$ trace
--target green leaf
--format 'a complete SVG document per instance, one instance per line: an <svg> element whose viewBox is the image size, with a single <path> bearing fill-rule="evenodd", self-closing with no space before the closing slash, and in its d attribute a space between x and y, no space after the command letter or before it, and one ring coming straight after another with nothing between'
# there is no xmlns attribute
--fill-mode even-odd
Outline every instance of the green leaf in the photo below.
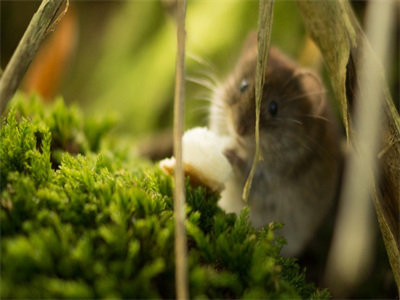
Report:
<svg viewBox="0 0 400 300"><path fill-rule="evenodd" d="M349 59L351 46L356 46L356 39L355 30L349 20L347 2L342 0L336 1L317 1L305 0L297 2L303 17L304 22L307 31L319 47L323 55L328 71L334 93L341 106L342 115L348 138L349 136L349 115L346 94L346 69Z"/></svg>

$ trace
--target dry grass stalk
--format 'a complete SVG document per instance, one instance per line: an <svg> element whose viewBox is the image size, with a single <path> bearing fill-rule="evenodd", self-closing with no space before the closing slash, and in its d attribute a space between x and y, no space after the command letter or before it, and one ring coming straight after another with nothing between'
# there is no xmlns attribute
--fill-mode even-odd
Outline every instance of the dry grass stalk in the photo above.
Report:
<svg viewBox="0 0 400 300"><path fill-rule="evenodd" d="M189 299L188 277L187 254L187 240L185 226L185 183L182 158L182 138L184 131L185 86L185 28L186 0L178 0L177 15L177 55L176 68L175 87L174 110L174 154L176 161L176 165L174 177L175 179L174 201L175 221L175 275L176 293L177 299Z"/></svg>
<svg viewBox="0 0 400 300"><path fill-rule="evenodd" d="M10 99L11 99L19 85L27 69L34 57L38 49L41 42L45 36L49 29L53 28L52 22L54 19L64 0L43 0L38 10L34 15L30 23L5 70L0 79L0 114L4 111Z"/></svg>
<svg viewBox="0 0 400 300"><path fill-rule="evenodd" d="M358 135L352 139L355 150L350 154L345 180L345 186L342 194L341 207L332 247L328 263L328 280L331 286L342 284L336 287L339 291L345 288L355 286L361 279L370 265L372 258L371 251L365 251L373 248L374 235L373 230L373 207L369 197L372 188L372 194L376 194L376 182L378 182L378 159L376 154L379 150L379 135L382 130L381 121L382 117L381 98L383 97L381 71L372 53L366 50L366 40L362 46L365 59L363 64L359 66L357 72L360 83L357 93L357 97L360 101L354 116L354 131ZM368 8L366 33L370 42L376 45L376 56L382 60L383 65L386 65L384 61L388 54L391 28L393 24L391 16L393 9L390 4L377 4L372 1Z"/></svg>
<svg viewBox="0 0 400 300"><path fill-rule="evenodd" d="M369 69L368 74L376 75L379 91L379 104L383 112L380 121L382 128L379 134L379 146L381 150L374 153L374 158L379 157L382 177L380 182L375 181L377 188L371 181L373 200L381 231L395 279L400 293L400 230L399 226L400 218L400 165L399 161L400 153L400 119L385 82L383 71L378 62L347 0L331 1L315 1L303 0L298 2L307 30L322 52L335 95L342 108L344 123L349 140L354 148L359 151L359 134L360 127L354 127L351 121L355 121L351 110L357 103L356 107L365 106L364 99L355 93L358 89L362 77L358 72L362 66ZM374 166L368 165L369 171L373 170ZM367 60L369 66L363 65ZM389 5L393 5L393 1L389 1ZM353 219L357 219L357 215L353 215ZM363 187L368 189L368 184ZM370 164L370 160L364 163ZM384 3L379 3L377 7ZM378 23L382 23L381 18Z"/></svg>
<svg viewBox="0 0 400 300"><path fill-rule="evenodd" d="M273 8L274 0L260 0L259 3L258 32L258 55L256 75L255 97L256 105L256 118L255 131L256 149L253 164L249 175L246 181L242 197L246 201L247 201L250 191L253 178L258 162L262 159L259 147L259 126L261 105L263 88L265 80L265 71L267 63L267 58L270 42L273 19Z"/></svg>

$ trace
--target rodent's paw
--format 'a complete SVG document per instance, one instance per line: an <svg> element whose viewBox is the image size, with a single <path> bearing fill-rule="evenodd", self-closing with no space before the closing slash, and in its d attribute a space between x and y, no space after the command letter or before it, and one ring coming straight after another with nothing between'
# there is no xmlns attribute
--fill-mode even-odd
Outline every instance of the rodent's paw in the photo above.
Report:
<svg viewBox="0 0 400 300"><path fill-rule="evenodd" d="M232 173L232 169L227 158L223 155L222 150L227 141L226 138L215 135L214 133L205 128L194 128L185 132L182 140L183 152L183 158L182 158L185 174L191 178L191 182L195 185L202 184L209 187L211 190L219 192L223 190L225 182L228 180ZM176 165L174 157L170 159L166 159L160 162L160 166L163 171L170 175L172 175Z"/></svg>
<svg viewBox="0 0 400 300"><path fill-rule="evenodd" d="M245 160L240 157L234 149L225 149L223 153L228 160L231 165L235 168L244 169L246 166Z"/></svg>

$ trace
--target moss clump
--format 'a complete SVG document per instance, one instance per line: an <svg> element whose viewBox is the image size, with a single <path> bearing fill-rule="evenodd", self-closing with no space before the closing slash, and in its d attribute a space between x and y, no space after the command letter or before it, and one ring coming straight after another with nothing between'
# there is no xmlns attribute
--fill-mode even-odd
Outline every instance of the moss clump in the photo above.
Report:
<svg viewBox="0 0 400 300"><path fill-rule="evenodd" d="M174 298L174 244L172 181L153 166L146 166L120 151L101 146L101 138L109 127L109 122L103 123L83 120L78 111L69 109L60 101L46 110L35 98L24 101L21 97L2 121L0 150L1 194L1 298ZM248 220L248 211L244 209L239 217L225 213L217 207L218 196L201 187L195 188L187 185L187 223L191 298L328 298L327 290L319 290L307 283L295 260L278 256L283 242L273 237L273 226L258 231L251 227Z"/></svg>

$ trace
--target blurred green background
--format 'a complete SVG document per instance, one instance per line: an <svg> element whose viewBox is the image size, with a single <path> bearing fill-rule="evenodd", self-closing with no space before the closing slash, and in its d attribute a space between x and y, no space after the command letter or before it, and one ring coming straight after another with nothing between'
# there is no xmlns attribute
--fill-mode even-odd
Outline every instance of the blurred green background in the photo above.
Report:
<svg viewBox="0 0 400 300"><path fill-rule="evenodd" d="M66 41L69 45L67 64L53 76L60 76L60 81L56 87L55 94L64 96L66 102L74 102L84 109L85 113L94 114L115 113L118 117L116 132L129 135L139 139L152 132L172 128L172 109L176 44L176 26L174 17L175 1L150 1L71 1L67 16L73 29L61 32L60 23L56 28L55 32L46 36L49 41L56 33L67 35ZM186 23L187 27L187 75L191 77L204 78L211 74L222 80L232 68L246 34L257 27L258 1L207 1L197 0L188 2ZM296 59L300 57L306 61L312 60L316 52L306 50L306 40L304 27L295 1L279 1L275 2L272 43L279 46L282 50ZM33 14L41 1L0 1L1 17L1 68L4 69L9 59ZM204 86L187 82L186 127L207 124L207 102L199 100L210 94ZM394 98L398 100L398 64L394 64L389 76ZM366 1L351 3L362 21Z"/></svg>
<svg viewBox="0 0 400 300"><path fill-rule="evenodd" d="M61 75L62 81L56 92L64 97L67 102L77 103L88 114L116 113L118 115L117 132L126 133L139 138L153 131L172 127L172 103L173 99L176 46L176 29L173 1L72 1L67 15L74 15L75 28L70 39L74 44L69 62ZM258 1L189 1L187 9L187 76L202 78L210 73L221 79L229 72L240 50L247 33L257 27ZM31 17L40 3L36 1L1 1L1 67L4 69ZM295 1L277 1L275 8L275 15L273 35L273 43L278 45L286 52L296 57L299 53L304 42L304 30ZM206 92L206 88L193 83L187 82L186 123L187 127L206 123L206 102L199 100ZM47 39L58 32L59 24L54 33L50 34Z"/></svg>
<svg viewBox="0 0 400 300"><path fill-rule="evenodd" d="M63 20L42 44L42 49L48 45L51 53L64 57L51 59L52 55L46 54L37 56L20 88L30 90L29 82L38 75L33 70L34 64L43 65L46 59L52 74L43 77L41 84L50 85L49 100L58 95L62 95L67 103L75 103L88 115L106 116L110 114L118 116L113 134L117 137L129 137L128 141L141 141L160 132L167 132L167 142L172 126L176 45L175 1L138 0L137 1L70 1L70 7L64 19L69 18L69 29L61 30ZM258 1L188 0L186 24L187 40L187 76L206 80L211 75L223 80L233 67L248 32L257 29ZM322 66L317 53L307 40L304 27L295 1L277 0L275 4L272 43L294 58L318 68ZM0 67L4 69L35 11L40 6L40 1L0 1ZM359 297L382 297L393 295L394 282L380 241L380 258L371 272L373 279L369 279L355 295ZM186 88L186 128L207 124L207 102L201 99L211 96L206 87L188 81ZM394 40L392 53L395 62L388 72L388 80L396 106L399 107L399 43ZM362 24L366 1L353 1L352 5ZM312 257L304 259L304 264L320 262L320 258ZM318 280L321 273L315 271L313 280ZM54 40L57 34L64 35L63 40ZM398 25L396 36L400 37ZM64 52L59 49L69 49Z"/></svg>

